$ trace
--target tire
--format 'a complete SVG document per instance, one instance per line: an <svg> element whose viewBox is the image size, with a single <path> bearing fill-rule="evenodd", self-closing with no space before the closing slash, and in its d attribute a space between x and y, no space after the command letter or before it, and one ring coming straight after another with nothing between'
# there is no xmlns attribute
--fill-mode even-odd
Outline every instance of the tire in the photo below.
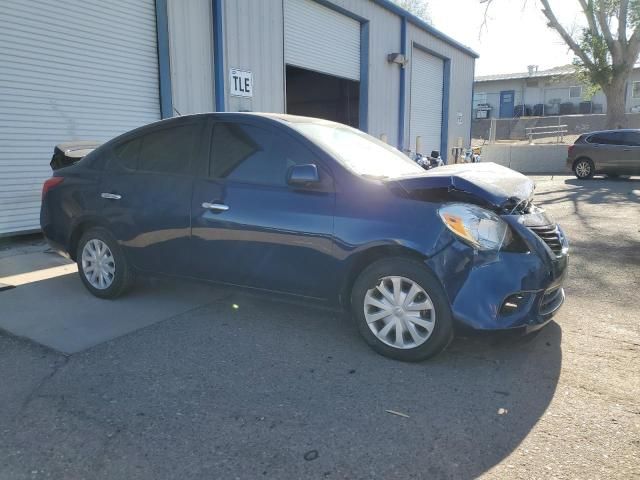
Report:
<svg viewBox="0 0 640 480"><path fill-rule="evenodd" d="M96 297L107 299L114 299L125 293L131 286L134 280L134 273L118 243L108 231L101 227L96 227L84 232L78 244L77 255L76 254L79 275L86 288ZM93 274L98 271L102 271L106 274L100 278ZM101 269L96 269L96 259L100 260ZM93 264L94 268L90 269Z"/></svg>
<svg viewBox="0 0 640 480"><path fill-rule="evenodd" d="M453 337L453 322L448 299L438 279L422 263L400 256L378 260L363 270L356 280L352 289L351 298L352 314L360 332L367 343L377 352L385 356L402 361L413 362L421 361L440 353L449 344ZM406 310L402 305L414 288L413 283L422 290L409 299ZM395 290L400 292L398 303L394 294ZM399 327L402 340L398 341ZM423 304L426 309L417 310ZM381 302L385 309L378 307ZM432 309L427 308L430 302Z"/></svg>
<svg viewBox="0 0 640 480"><path fill-rule="evenodd" d="M580 158L574 162L573 169L575 176L579 179L591 179L595 172L595 168L593 163L590 159L586 158Z"/></svg>

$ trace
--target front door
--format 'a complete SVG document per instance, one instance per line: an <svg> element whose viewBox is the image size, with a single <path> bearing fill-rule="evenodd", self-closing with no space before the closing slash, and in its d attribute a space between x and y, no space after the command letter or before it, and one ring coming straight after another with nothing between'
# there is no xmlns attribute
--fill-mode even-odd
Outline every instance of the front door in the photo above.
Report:
<svg viewBox="0 0 640 480"><path fill-rule="evenodd" d="M499 114L500 118L513 118L514 114L515 90L511 90L507 91L500 91L500 105Z"/></svg>
<svg viewBox="0 0 640 480"><path fill-rule="evenodd" d="M327 261L332 252L333 221L335 198L332 179L309 148L285 129L263 122L252 120L216 122L212 127L210 160L203 177L195 180L192 208L192 250L194 270L198 277L222 282L326 299L335 279ZM287 185L286 178L289 168L294 165L315 163L320 169L321 184L307 188L293 188Z"/></svg>
<svg viewBox="0 0 640 480"><path fill-rule="evenodd" d="M191 203L194 176L191 171L193 160L199 153L198 147L204 126L202 122L174 122L163 128L155 128L141 135L137 135L116 145L112 150L99 193L102 197L102 216L107 220L109 229L119 242L128 258L137 268L147 271L171 274L188 274L188 249L190 241Z"/></svg>

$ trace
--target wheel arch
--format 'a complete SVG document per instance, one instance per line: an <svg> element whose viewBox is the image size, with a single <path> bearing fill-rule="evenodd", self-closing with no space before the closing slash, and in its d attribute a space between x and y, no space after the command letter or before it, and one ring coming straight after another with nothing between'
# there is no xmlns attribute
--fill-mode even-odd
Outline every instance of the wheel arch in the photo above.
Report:
<svg viewBox="0 0 640 480"><path fill-rule="evenodd" d="M586 155L580 155L573 161L572 166L572 170L575 170L575 168L578 162L582 160L588 160L594 167L595 170L595 163L593 160L593 159Z"/></svg>
<svg viewBox="0 0 640 480"><path fill-rule="evenodd" d="M77 260L77 250L80 239L85 232L94 227L101 227L106 228L107 226L104 221L96 217L88 217L80 220L75 224L71 231L68 243L68 252L71 259L75 261Z"/></svg>
<svg viewBox="0 0 640 480"><path fill-rule="evenodd" d="M357 253L351 262L350 266L344 278L340 289L339 300L341 306L345 309L349 309L351 302L351 291L356 280L363 270L373 263L381 259L391 257L398 257L416 260L422 262L427 258L427 256L415 250L404 245L393 244L395 245L379 245L370 247Z"/></svg>

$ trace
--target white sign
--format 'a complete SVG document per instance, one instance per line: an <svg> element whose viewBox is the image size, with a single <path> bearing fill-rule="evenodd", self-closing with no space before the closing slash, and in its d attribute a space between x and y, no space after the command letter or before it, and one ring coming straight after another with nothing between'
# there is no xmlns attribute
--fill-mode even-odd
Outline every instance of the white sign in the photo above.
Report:
<svg viewBox="0 0 640 480"><path fill-rule="evenodd" d="M463 123L463 116L462 112L457 112L457 123L458 125L462 125Z"/></svg>
<svg viewBox="0 0 640 480"><path fill-rule="evenodd" d="M253 97L253 77L252 72L234 69L230 69L230 93L232 96L245 97Z"/></svg>

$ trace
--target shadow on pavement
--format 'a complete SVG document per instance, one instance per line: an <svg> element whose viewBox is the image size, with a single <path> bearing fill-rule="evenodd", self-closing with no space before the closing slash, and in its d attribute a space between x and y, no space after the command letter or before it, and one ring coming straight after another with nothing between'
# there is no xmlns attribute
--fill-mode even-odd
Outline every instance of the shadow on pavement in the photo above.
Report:
<svg viewBox="0 0 640 480"><path fill-rule="evenodd" d="M23 454L7 457L6 472L13 463L45 465L54 477L130 478L141 477L157 479L183 477L222 478L472 478L484 473L514 451L542 416L553 398L562 364L561 328L553 322L535 336L483 335L456 339L445 353L428 362L408 364L390 360L373 353L360 338L354 326L338 315L251 295L237 294L73 356L29 401L18 418L20 429L9 441ZM406 414L408 418L388 413L386 409Z"/></svg>

